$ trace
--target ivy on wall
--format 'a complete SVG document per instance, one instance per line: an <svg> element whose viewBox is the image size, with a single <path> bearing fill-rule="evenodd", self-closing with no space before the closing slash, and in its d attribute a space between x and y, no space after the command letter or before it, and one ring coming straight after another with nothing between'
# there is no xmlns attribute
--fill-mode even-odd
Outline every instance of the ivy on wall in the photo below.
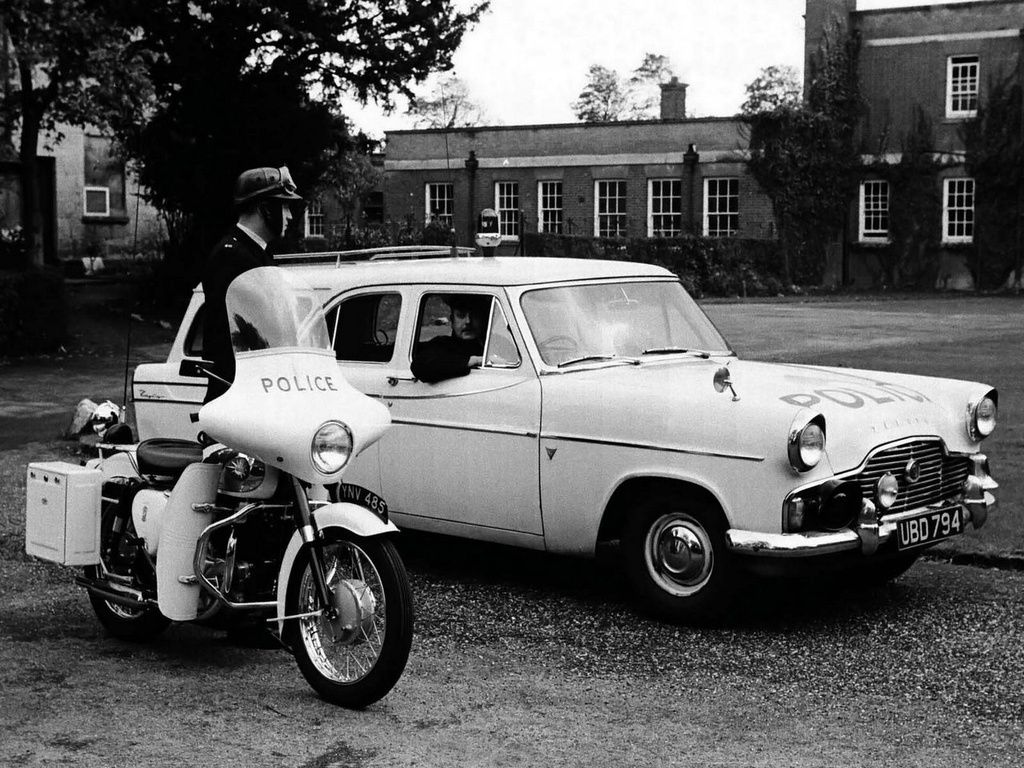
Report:
<svg viewBox="0 0 1024 768"><path fill-rule="evenodd" d="M853 138L862 107L857 78L857 63L860 41L857 32L844 32L835 25L826 31L820 48L812 59L806 104L783 104L772 109L745 115L750 131L750 171L771 201L784 257L785 280L812 284L821 280L826 245L835 240L842 230L855 187L860 162Z"/></svg>
<svg viewBox="0 0 1024 768"><path fill-rule="evenodd" d="M975 178L975 212L976 220L974 272L979 287L997 287L1005 283L1010 274L1020 282L1024 243L1024 121L1024 97L1022 93L1022 78L1002 77L990 84L986 99L980 104L977 117L965 124L962 135L966 150L967 171ZM1023 68L1018 61L1018 73Z"/></svg>

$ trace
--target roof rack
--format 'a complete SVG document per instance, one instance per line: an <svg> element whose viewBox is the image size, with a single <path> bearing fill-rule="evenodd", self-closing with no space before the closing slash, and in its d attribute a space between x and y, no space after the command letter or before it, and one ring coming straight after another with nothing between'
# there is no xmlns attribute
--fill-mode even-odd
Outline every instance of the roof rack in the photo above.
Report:
<svg viewBox="0 0 1024 768"><path fill-rule="evenodd" d="M398 259L440 258L454 256L468 257L477 254L474 247L435 245L410 245L408 246L389 246L373 248L336 251L280 254L274 256L274 260L280 262L294 262L317 263L334 261L336 267L344 263Z"/></svg>

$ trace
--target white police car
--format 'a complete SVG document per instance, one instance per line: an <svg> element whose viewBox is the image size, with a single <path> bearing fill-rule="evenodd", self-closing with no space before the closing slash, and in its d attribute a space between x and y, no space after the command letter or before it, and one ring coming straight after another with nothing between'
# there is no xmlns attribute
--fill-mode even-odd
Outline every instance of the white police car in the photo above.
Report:
<svg viewBox="0 0 1024 768"><path fill-rule="evenodd" d="M661 267L627 262L563 259L451 257L445 248L281 258L310 282L324 302L341 373L354 385L389 406L393 428L355 461L346 478L383 496L399 526L574 555L592 556L601 542L620 542L629 579L645 606L664 616L683 619L706 615L727 606L741 575L802 563L812 571L846 566L871 579L891 577L908 567L926 546L984 524L996 486L979 446L995 427L997 393L985 384L910 375L741 361L673 275ZM181 360L202 357L202 293L196 290L165 364L140 365L134 374L133 397L139 437L196 437L189 415L199 409L206 381L178 375ZM448 332L448 299L468 293L486 308L483 364L464 375L431 384L415 379L410 363L419 345ZM317 386L317 382L288 381L273 386Z"/></svg>

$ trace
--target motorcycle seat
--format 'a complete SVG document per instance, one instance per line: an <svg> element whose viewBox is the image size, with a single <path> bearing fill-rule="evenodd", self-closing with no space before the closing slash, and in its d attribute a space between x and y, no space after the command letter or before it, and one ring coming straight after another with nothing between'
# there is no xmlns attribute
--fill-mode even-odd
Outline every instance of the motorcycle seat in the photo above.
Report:
<svg viewBox="0 0 1024 768"><path fill-rule="evenodd" d="M153 438L140 442L136 450L139 474L178 477L188 465L203 461L203 447L197 442L186 440L166 438Z"/></svg>

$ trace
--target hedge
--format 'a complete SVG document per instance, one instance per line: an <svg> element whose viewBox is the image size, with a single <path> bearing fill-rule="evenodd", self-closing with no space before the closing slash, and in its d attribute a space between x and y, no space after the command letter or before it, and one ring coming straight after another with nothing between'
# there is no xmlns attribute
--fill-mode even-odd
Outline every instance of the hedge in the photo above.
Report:
<svg viewBox="0 0 1024 768"><path fill-rule="evenodd" d="M18 355L55 350L65 341L67 328L67 297L63 278L59 271L51 269L31 269L24 271L0 271L0 356Z"/></svg>
<svg viewBox="0 0 1024 768"><path fill-rule="evenodd" d="M777 295L794 289L785 284L782 253L777 241L730 238L708 238L689 236L674 238L620 239L525 233L523 237L523 251L530 256L581 258L604 258L657 264L675 273L693 296L754 296Z"/></svg>

